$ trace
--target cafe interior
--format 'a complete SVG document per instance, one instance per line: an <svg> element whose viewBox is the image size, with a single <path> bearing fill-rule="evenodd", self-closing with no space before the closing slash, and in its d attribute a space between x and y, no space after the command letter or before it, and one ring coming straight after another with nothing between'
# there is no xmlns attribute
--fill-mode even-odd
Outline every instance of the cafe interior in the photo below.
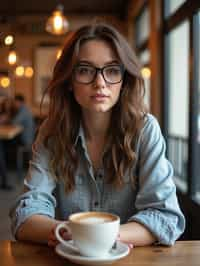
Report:
<svg viewBox="0 0 200 266"><path fill-rule="evenodd" d="M81 1L77 0L69 1L65 0L21 1L6 0L1 2L0 7L0 97L13 100L19 94L33 117L36 129L45 118L49 105L48 97L44 98L42 109L40 105L44 92L51 77L54 65L61 55L64 42L66 37L81 26L96 21L103 21L116 27L124 36L135 51L141 65L141 71L145 84L145 102L148 109L158 120L166 142L166 153L174 168L174 181L176 185L178 198L181 208L186 218L186 230L179 240L200 240L200 234L200 101L200 1L188 0L88 0ZM9 146L7 152L7 168L6 179L0 189L0 240L12 239L8 214L10 207L23 188L23 179L27 172L29 161L31 157L31 145L20 144L15 146ZM0 140L12 141L21 133L22 128L0 123ZM62 26L53 24L55 15L63 20Z"/></svg>

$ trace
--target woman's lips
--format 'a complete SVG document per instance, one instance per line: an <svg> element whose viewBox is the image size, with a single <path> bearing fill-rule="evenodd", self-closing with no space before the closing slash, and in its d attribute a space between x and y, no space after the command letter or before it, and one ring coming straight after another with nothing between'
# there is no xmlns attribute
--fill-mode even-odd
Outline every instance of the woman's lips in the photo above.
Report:
<svg viewBox="0 0 200 266"><path fill-rule="evenodd" d="M103 94L96 94L90 97L93 98L91 99L98 101L104 101L107 97L108 99L108 96Z"/></svg>

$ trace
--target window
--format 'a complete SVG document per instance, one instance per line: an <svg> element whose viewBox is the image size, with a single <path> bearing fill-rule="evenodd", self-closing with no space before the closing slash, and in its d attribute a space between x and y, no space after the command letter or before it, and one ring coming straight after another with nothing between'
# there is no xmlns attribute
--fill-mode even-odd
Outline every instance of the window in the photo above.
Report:
<svg viewBox="0 0 200 266"><path fill-rule="evenodd" d="M198 14L197 36L199 37L196 38L198 42L197 45L196 55L195 55L198 59L197 65L198 63L197 70L198 70L197 72L198 82L197 80L198 84L197 82L198 90L198 116L197 121L198 135L198 139L197 139L199 146L200 144L200 38L199 40L200 36L200 11ZM199 172L200 174L200 170L199 168Z"/></svg>
<svg viewBox="0 0 200 266"><path fill-rule="evenodd" d="M177 9L187 0L165 0L165 17L169 17L167 16L171 15L177 11Z"/></svg>
<svg viewBox="0 0 200 266"><path fill-rule="evenodd" d="M145 95L144 100L147 108L150 112L151 107L150 101L151 103L150 94L151 75L151 71L149 66L150 64L150 51L148 47L149 38L150 32L150 19L149 6L145 5L141 10L136 18L135 23L136 27L135 32L135 41L136 49L138 57L139 58L143 68L142 69L142 75L144 79L145 85Z"/></svg>
<svg viewBox="0 0 200 266"><path fill-rule="evenodd" d="M148 7L145 7L142 12L138 17L136 21L136 44L137 48L139 46L148 39L150 31L150 27L149 26L150 24L149 11Z"/></svg>
<svg viewBox="0 0 200 266"><path fill-rule="evenodd" d="M193 40L194 38L193 45L194 52L193 63L194 72L193 76L192 91L193 105L192 114L194 118L194 123L192 128L192 132L193 138L191 142L193 146L192 152L193 156L192 158L193 160L192 166L193 168L193 173L192 188L191 190L193 198L196 202L200 203L200 165L199 161L200 155L200 12L195 15L194 14L193 23L193 29L194 35Z"/></svg>
<svg viewBox="0 0 200 266"><path fill-rule="evenodd" d="M149 66L150 60L150 51L148 49L144 49L139 55L139 58L141 63L143 67L142 70L142 74L144 79L145 85L145 96L144 98L145 104L147 107L149 111L150 109L150 101L151 103L150 94L150 85L151 71Z"/></svg>
<svg viewBox="0 0 200 266"><path fill-rule="evenodd" d="M166 80L168 91L168 101L168 154L169 158L173 165L178 184L182 191L187 191L187 182L188 154L188 149L189 123L188 119L189 107L189 38L189 25L188 21L185 21L169 32L166 38L166 56L165 56L167 79Z"/></svg>
<svg viewBox="0 0 200 266"><path fill-rule="evenodd" d="M185 1L177 1L165 0L165 14L169 16L164 19L164 50L165 54L164 65L164 107L165 111L164 116L164 129L167 142L167 154L174 167L175 179L179 191L183 192L188 199L199 204L200 204L200 165L199 161L200 155L200 11L199 6L196 1L189 0Z"/></svg>

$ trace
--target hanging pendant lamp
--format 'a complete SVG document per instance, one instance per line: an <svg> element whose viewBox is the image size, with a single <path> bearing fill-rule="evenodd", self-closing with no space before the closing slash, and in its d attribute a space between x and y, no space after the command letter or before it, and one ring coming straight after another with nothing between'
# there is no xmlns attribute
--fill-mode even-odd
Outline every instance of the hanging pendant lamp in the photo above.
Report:
<svg viewBox="0 0 200 266"><path fill-rule="evenodd" d="M54 10L52 14L48 19L46 25L46 31L52 34L57 35L61 35L66 33L69 29L69 23L67 19L63 14L64 9L63 5L60 4L56 7L55 12Z"/></svg>

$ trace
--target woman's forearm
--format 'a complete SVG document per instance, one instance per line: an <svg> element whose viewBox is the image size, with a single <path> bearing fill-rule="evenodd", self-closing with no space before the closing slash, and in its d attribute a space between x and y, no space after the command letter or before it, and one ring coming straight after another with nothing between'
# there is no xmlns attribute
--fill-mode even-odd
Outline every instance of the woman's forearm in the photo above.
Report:
<svg viewBox="0 0 200 266"><path fill-rule="evenodd" d="M17 231L16 236L17 239L20 240L27 240L40 243L47 243L49 236L51 232L52 228L54 228L56 224L60 222L60 221L54 219L47 216L41 215L34 215L30 217L22 224L21 224Z"/></svg>
<svg viewBox="0 0 200 266"><path fill-rule="evenodd" d="M129 222L131 223L124 224L120 226L120 237L121 241L129 243L131 243L135 246L142 246L149 245L155 242L156 240L155 236L144 226L143 225L136 222Z"/></svg>
<svg viewBox="0 0 200 266"><path fill-rule="evenodd" d="M18 229L16 234L16 238L19 240L27 240L40 243L47 243L50 234L52 229L56 227L54 226L62 221L59 221L43 215L33 215L24 222ZM149 245L155 242L157 240L156 239L153 235L147 228L140 224L136 222L129 222L131 223L124 224L120 226L120 240L128 243L132 243L135 246L140 246Z"/></svg>

